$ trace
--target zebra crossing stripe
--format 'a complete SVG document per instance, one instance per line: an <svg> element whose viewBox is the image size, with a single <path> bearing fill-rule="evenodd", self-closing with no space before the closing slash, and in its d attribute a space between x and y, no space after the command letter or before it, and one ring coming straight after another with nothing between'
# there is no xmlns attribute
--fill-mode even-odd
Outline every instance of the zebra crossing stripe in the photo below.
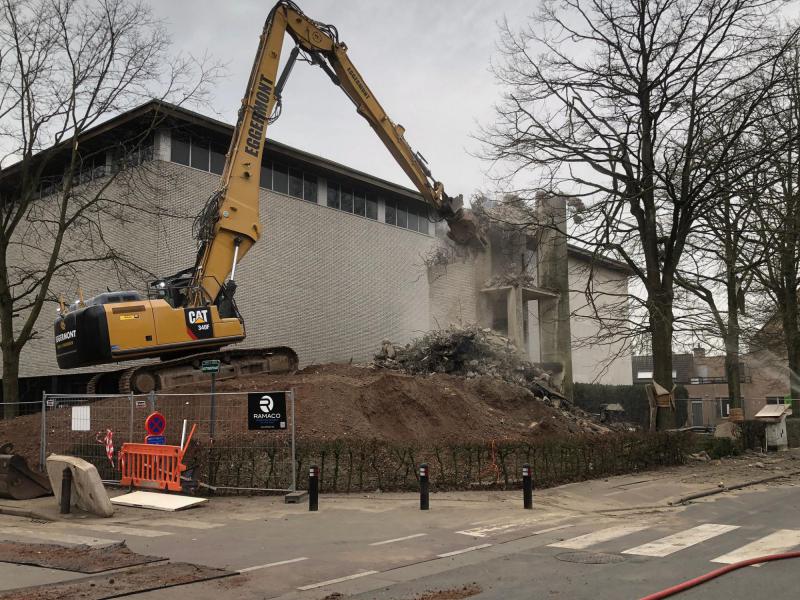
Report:
<svg viewBox="0 0 800 600"><path fill-rule="evenodd" d="M591 546L606 542L638 532L648 528L648 525L622 525L604 529L573 538L549 544L552 547L578 550L587 548Z"/></svg>
<svg viewBox="0 0 800 600"><path fill-rule="evenodd" d="M800 546L800 530L794 530L782 529L739 548L716 558L711 561L717 563L729 564L758 557L785 552L790 550L795 547Z"/></svg>
<svg viewBox="0 0 800 600"><path fill-rule="evenodd" d="M739 528L739 526L707 523L697 526L651 542L623 551L623 554L627 554L656 557L664 557L702 542Z"/></svg>

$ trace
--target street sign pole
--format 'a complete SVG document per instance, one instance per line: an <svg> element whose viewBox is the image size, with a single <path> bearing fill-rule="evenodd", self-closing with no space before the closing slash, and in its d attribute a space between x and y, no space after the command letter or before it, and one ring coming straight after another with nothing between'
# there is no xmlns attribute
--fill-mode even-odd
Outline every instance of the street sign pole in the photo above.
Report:
<svg viewBox="0 0 800 600"><path fill-rule="evenodd" d="M215 419L216 415L215 396L215 387L216 375L219 370L220 364L220 360L213 359L215 360L204 360L201 364L201 371L204 373L211 373L211 405L209 430L210 438L210 442L213 446L215 431Z"/></svg>
<svg viewBox="0 0 800 600"><path fill-rule="evenodd" d="M291 406L291 418L292 422L291 439L291 450L292 472L292 482L291 491L295 492L297 488L296 486L297 482L296 471L296 444L295 439L296 435L295 410L295 397L294 388L292 388L290 392Z"/></svg>
<svg viewBox="0 0 800 600"><path fill-rule="evenodd" d="M210 435L211 443L213 444L214 437L215 433L215 418L216 414L215 399L215 386L216 372L211 371L211 405L210 428Z"/></svg>

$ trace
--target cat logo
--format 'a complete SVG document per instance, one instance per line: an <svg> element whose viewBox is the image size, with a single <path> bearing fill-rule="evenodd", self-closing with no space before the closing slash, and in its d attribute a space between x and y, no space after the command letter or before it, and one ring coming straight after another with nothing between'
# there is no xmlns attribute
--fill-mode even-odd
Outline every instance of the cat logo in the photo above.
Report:
<svg viewBox="0 0 800 600"><path fill-rule="evenodd" d="M199 310L189 310L189 319L192 324L197 325L204 324L208 323L208 309L203 309Z"/></svg>
<svg viewBox="0 0 800 600"><path fill-rule="evenodd" d="M185 318L188 334L191 339L207 339L213 337L213 330L209 308L187 308L185 311Z"/></svg>

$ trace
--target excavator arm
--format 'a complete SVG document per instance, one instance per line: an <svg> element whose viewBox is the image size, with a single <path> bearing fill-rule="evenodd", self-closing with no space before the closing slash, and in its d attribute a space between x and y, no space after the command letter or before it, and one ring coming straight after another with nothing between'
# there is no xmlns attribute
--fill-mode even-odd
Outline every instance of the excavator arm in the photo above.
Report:
<svg viewBox="0 0 800 600"><path fill-rule="evenodd" d="M235 287L234 280L236 265L260 237L261 229L258 206L260 170L267 128L280 100L280 93L297 55L302 51L312 63L321 67L355 105L358 113L365 118L424 198L450 226L449 236L458 243L485 245L473 217L463 211L461 197L447 197L441 183L434 180L421 155L413 150L404 137L404 128L390 119L348 57L346 44L340 42L335 27L311 20L291 0L281 0L271 11L266 21L229 151L219 190L211 197L198 221L196 234L201 243L188 300L195 305L232 297ZM283 74L277 78L282 46L287 33L296 44Z"/></svg>

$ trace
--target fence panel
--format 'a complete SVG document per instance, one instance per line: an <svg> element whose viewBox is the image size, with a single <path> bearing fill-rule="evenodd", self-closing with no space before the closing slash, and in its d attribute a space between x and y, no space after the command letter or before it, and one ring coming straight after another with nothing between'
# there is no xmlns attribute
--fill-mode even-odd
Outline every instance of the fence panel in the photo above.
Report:
<svg viewBox="0 0 800 600"><path fill-rule="evenodd" d="M141 441L140 428L134 428L138 416L142 421L149 413L147 396L129 395L67 395L47 394L44 398L45 409L42 413L45 437L40 460L42 464L48 454L63 454L77 457L94 464L103 480L118 481L120 477L117 452L124 442ZM114 452L110 459L106 452L106 438L108 431L112 432Z"/></svg>
<svg viewBox="0 0 800 600"><path fill-rule="evenodd" d="M96 466L104 481L119 481L121 476L117 455L124 442L145 442L145 419L155 409L164 415L167 425L164 434L166 444L181 445L184 420L187 438L193 424L196 429L184 458L187 467L185 477L227 490L293 490L296 486L293 434L293 402L290 394L287 400L287 429L278 431L248 431L248 392L227 392L212 394L91 395L46 395L44 399L42 459L50 453L67 454L84 459ZM113 449L112 458L107 455L106 445L108 431L112 431Z"/></svg>

